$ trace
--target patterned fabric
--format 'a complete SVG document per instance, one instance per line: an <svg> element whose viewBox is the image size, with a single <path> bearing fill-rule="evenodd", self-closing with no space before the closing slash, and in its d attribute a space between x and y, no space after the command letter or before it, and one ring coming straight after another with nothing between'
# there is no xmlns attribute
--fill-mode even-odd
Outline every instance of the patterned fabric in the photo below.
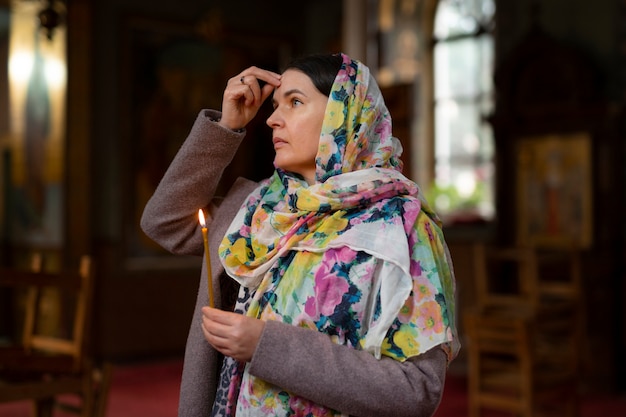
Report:
<svg viewBox="0 0 626 417"><path fill-rule="evenodd" d="M366 66L342 54L343 63L332 87L323 123L316 163L316 183L309 185L297 176L279 169L250 196L232 223L219 249L221 260L227 273L253 294L245 315L266 320L275 320L325 333L336 343L403 361L441 344L448 351L450 360L456 355L458 348L454 319L454 280L452 266L438 219L422 199L417 185L401 174L401 145L391 132L391 119L379 89ZM335 411L301 398L252 376L244 368L241 375L231 375L231 385L238 396L229 398L238 415L341 415Z"/></svg>

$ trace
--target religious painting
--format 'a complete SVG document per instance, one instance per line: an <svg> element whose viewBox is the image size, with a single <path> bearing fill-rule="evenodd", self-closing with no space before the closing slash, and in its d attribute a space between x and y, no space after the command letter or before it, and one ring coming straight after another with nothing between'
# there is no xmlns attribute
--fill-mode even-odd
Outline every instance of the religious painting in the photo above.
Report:
<svg viewBox="0 0 626 417"><path fill-rule="evenodd" d="M517 185L518 239L520 244L545 247L569 247L588 248L592 243L593 226L592 221L592 163L590 138L587 132L544 135L538 137L530 137L520 140L517 150Z"/></svg>
<svg viewBox="0 0 626 417"><path fill-rule="evenodd" d="M186 138L201 109L220 109L223 91L228 79L253 64L277 71L282 63L281 58L285 43L253 34L249 35L239 33L232 35L221 29L219 22L174 22L148 18L129 18L124 25L120 107L123 138L121 148L126 163L123 175L125 206L126 251L128 258L148 260L153 264L154 258L167 258L168 254L140 230L139 223L143 210L176 153ZM262 108L253 122L247 126L247 134L233 161L224 174L218 192L224 192L239 175L258 181L271 173L273 154L270 129L264 123L271 110L269 101Z"/></svg>
<svg viewBox="0 0 626 417"><path fill-rule="evenodd" d="M37 17L41 7L40 3L16 2L8 9L0 9L0 16L7 25L0 25L0 54L8 64L0 73L0 109L3 113L0 117L0 238L16 247L57 250L62 247L64 239L64 162L66 99L66 34L63 27L58 28L51 39L41 30Z"/></svg>

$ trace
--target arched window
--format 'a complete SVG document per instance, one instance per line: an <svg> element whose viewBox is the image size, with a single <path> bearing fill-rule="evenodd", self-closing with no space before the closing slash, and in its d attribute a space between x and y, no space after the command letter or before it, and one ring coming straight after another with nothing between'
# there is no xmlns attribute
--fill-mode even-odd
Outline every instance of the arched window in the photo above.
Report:
<svg viewBox="0 0 626 417"><path fill-rule="evenodd" d="M493 93L495 0L366 0L366 10L359 9L360 0L343 0L348 24L344 29L344 36L353 42L344 42L347 46L362 45L365 50L359 51L366 59L382 88L403 84L412 90L413 109L409 152L412 160L412 169L406 173L418 182L437 211L446 222L489 220L494 217L494 142L491 127L485 117L493 112L494 100ZM365 19L355 11L360 11L367 15Z"/></svg>
<svg viewBox="0 0 626 417"><path fill-rule="evenodd" d="M494 214L494 144L492 130L486 119L487 115L491 113L494 105L493 86L494 47L493 38L495 7L494 0L439 0L435 10L432 44L433 86L434 181L429 191L432 203L445 220L454 221L474 219L491 219Z"/></svg>

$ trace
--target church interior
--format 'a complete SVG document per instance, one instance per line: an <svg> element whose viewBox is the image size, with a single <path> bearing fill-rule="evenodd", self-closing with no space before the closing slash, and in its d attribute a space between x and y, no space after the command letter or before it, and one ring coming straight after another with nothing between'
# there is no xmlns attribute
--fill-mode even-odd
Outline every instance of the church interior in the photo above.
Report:
<svg viewBox="0 0 626 417"><path fill-rule="evenodd" d="M546 415L578 415L577 394L626 396L626 219L626 12L626 2L619 0L334 0L296 1L213 0L0 0L0 99L0 273L12 286L21 278L19 271L36 269L39 274L71 269L91 278L84 314L84 353L104 386L117 366L182 359L197 292L202 259L172 255L147 238L138 226L142 211L201 109L219 109L226 80L252 64L278 72L292 57L313 53L341 51L368 64L380 86L403 148L404 175L416 181L440 216L455 267L460 354L450 365L449 373L466 381L471 416L490 408L522 416L538 415L539 398L555 388L559 409ZM248 128L243 144L220 182L225 190L239 175L258 181L272 173L271 132L264 121L272 107L267 104ZM3 373L2 349L23 337L29 293L0 285L0 381ZM46 306L41 327L65 327L70 305L82 306L80 295L70 301L55 292L42 292L35 302ZM0 382L0 403L11 400ZM106 392L88 396L96 405Z"/></svg>

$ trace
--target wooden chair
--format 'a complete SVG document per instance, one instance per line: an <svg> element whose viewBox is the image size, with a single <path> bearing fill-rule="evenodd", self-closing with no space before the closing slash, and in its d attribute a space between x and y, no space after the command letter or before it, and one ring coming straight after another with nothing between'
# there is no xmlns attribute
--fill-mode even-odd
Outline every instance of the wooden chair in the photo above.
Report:
<svg viewBox="0 0 626 417"><path fill-rule="evenodd" d="M521 246L511 247L487 246L481 243L473 244L474 272L476 287L476 310L482 312L492 311L507 315L553 315L552 320L559 318L558 314L575 307L577 311L583 311L580 304L581 288L581 267L579 251L574 248L547 249Z"/></svg>
<svg viewBox="0 0 626 417"><path fill-rule="evenodd" d="M555 416L575 416L578 410L577 397L581 334L580 271L577 251L542 251L535 248L498 248L475 244L476 309L468 313L464 320L468 366L469 417L479 417L483 409L490 409L525 417L542 415Z"/></svg>
<svg viewBox="0 0 626 417"><path fill-rule="evenodd" d="M42 272L42 257L36 256L33 260L30 271L11 269L0 269L0 286L13 288L14 295L22 295L24 310L21 343L0 347L0 402L33 400L33 415L38 417L53 416L53 408L60 407L86 417L103 417L105 410L111 375L111 364L97 364L91 354L90 338L93 292L93 271L91 258L87 256L82 257L78 271ZM59 320L59 328L51 329L41 325L49 316L50 303L46 303L46 295L55 294L66 313L63 317L68 320Z"/></svg>

